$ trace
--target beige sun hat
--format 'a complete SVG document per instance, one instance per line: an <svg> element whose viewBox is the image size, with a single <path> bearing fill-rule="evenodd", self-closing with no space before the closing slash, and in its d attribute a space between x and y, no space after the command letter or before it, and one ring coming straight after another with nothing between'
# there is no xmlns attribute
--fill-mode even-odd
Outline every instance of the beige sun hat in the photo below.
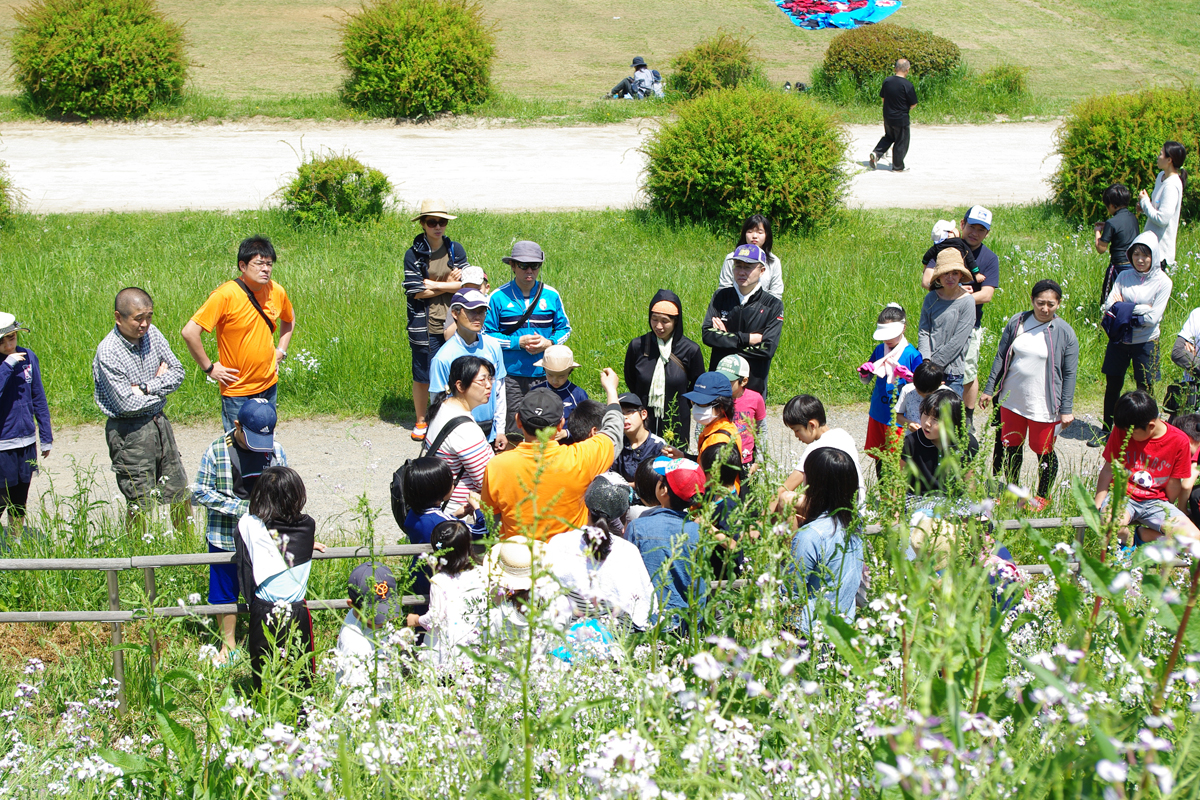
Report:
<svg viewBox="0 0 1200 800"><path fill-rule="evenodd" d="M453 220L458 218L454 215L449 214L446 210L446 203L441 199L424 199L421 203L420 210L417 216L413 217L412 221L418 221L424 217L435 217L448 220Z"/></svg>
<svg viewBox="0 0 1200 800"><path fill-rule="evenodd" d="M938 254L933 274L931 278L931 288L940 288L940 277L952 272L959 272L963 283L969 283L973 282L973 277L965 265L962 254L956 249L947 247Z"/></svg>
<svg viewBox="0 0 1200 800"><path fill-rule="evenodd" d="M536 540L532 541L523 536L515 536L498 543L491 548L486 558L485 567L489 582L509 591L529 590L532 586L534 559L543 557L544 544Z"/></svg>

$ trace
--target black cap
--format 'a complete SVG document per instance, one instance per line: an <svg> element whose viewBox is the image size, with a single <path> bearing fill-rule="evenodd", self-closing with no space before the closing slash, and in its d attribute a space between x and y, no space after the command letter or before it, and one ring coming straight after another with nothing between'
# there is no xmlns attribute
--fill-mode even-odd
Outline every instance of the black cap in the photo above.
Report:
<svg viewBox="0 0 1200 800"><path fill-rule="evenodd" d="M534 389L524 396L519 407L518 414L522 426L527 433L533 434L542 429L550 427L556 427L563 418L564 408L561 398L549 388L541 387Z"/></svg>
<svg viewBox="0 0 1200 800"><path fill-rule="evenodd" d="M636 394L631 392L627 392L619 395L618 400L619 404L623 407L639 408L643 408L644 404L640 397Z"/></svg>

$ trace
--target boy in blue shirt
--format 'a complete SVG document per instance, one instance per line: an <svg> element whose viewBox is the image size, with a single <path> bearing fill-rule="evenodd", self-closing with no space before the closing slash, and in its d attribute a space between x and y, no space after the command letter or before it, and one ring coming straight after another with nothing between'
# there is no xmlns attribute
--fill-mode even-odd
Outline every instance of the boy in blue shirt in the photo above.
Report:
<svg viewBox="0 0 1200 800"><path fill-rule="evenodd" d="M688 459L668 459L664 457L655 461L659 479L655 490L659 506L641 515L626 528L626 539L638 547L655 589L661 614L688 608L690 598L694 596L699 606L705 602L706 588L703 578L693 576L699 547L699 526L687 518L687 510L703 495L706 475L697 463ZM679 613L672 613L666 629L676 629L681 623Z"/></svg>
<svg viewBox="0 0 1200 800"><path fill-rule="evenodd" d="M543 358L535 362L533 366L543 369L546 380L534 384L531 388L545 386L559 396L563 404L563 418L566 423L578 404L589 399L585 391L570 381L570 373L580 365L574 360L573 351L565 345L552 345L545 350Z"/></svg>

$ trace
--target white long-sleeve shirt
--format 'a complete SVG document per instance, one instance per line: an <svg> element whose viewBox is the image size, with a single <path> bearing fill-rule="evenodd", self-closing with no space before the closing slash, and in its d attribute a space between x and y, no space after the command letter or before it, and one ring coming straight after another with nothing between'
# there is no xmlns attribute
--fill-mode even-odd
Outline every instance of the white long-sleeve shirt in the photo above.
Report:
<svg viewBox="0 0 1200 800"><path fill-rule="evenodd" d="M1135 312L1143 317L1144 326L1133 328L1131 343L1140 344L1158 339L1160 334L1160 326L1172 292L1173 284L1171 280L1156 263L1145 273L1141 273L1134 269L1128 269L1119 274L1104 305L1106 311L1115 303L1121 301L1135 303Z"/></svg>
<svg viewBox="0 0 1200 800"><path fill-rule="evenodd" d="M1144 231L1153 232L1158 238L1158 258L1173 267L1176 263L1176 239L1180 219L1183 191L1183 184L1179 175L1165 176L1165 172L1159 172L1149 201L1141 200L1140 207L1147 219Z"/></svg>
<svg viewBox="0 0 1200 800"><path fill-rule="evenodd" d="M625 540L614 536L609 557L602 563L596 563L587 553L587 544L583 530L575 530L558 534L547 543L545 557L555 578L566 588L577 592L586 598L605 601L620 613L629 617L635 628L646 631L650 626L650 616L654 610L654 588L638 547Z"/></svg>
<svg viewBox="0 0 1200 800"><path fill-rule="evenodd" d="M450 666L460 655L459 646L477 644L486 618L487 592L485 571L481 568L473 568L452 576L440 571L430 579L429 612L419 618L420 624L429 631L426 641L430 659L438 666Z"/></svg>

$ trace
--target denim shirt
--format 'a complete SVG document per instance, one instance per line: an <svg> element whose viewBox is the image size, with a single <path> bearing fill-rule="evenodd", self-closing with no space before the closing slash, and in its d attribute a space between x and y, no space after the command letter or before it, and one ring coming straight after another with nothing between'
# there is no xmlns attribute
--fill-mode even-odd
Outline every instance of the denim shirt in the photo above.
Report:
<svg viewBox="0 0 1200 800"><path fill-rule="evenodd" d="M698 600L702 605L707 591L703 579L693 579L692 569L699 543L699 526L694 522L686 519L685 513L662 507L649 510L632 522L626 529L626 539L636 546L640 552L654 587L660 610L687 609L689 592L693 589Z"/></svg>
<svg viewBox="0 0 1200 800"><path fill-rule="evenodd" d="M818 600L822 596L848 621L854 621L856 611L855 598L862 578L863 554L861 538L855 534L848 537L845 528L836 520L825 514L798 529L792 541L791 552L793 560L794 596L802 601L807 597L798 626L805 631L809 631Z"/></svg>

